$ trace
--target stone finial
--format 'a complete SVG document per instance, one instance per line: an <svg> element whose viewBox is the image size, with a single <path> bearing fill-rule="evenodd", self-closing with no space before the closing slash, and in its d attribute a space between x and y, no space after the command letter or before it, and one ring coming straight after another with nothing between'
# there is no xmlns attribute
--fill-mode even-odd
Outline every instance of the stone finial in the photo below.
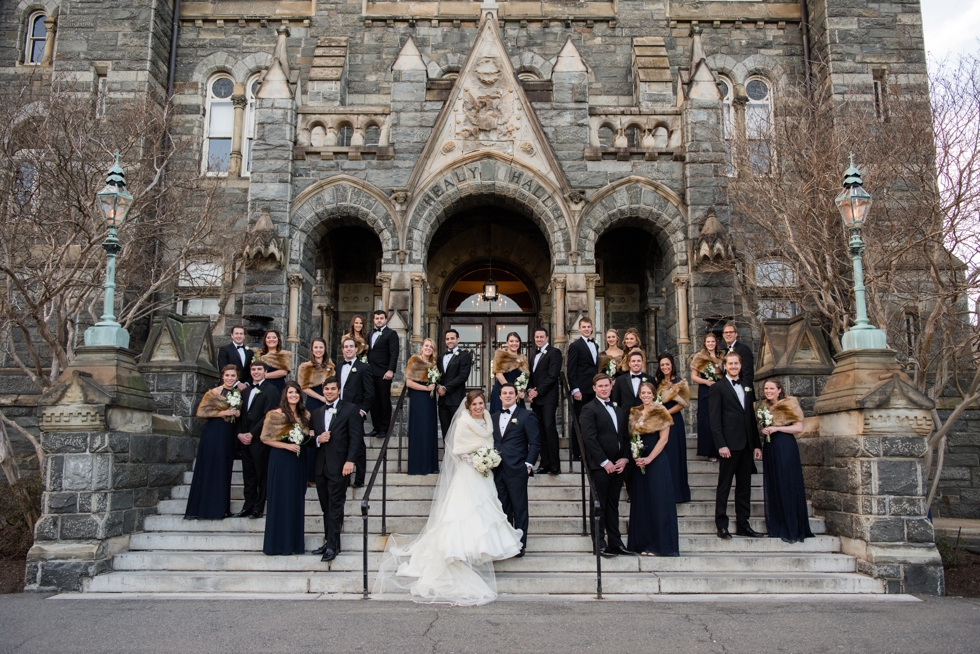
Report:
<svg viewBox="0 0 980 654"><path fill-rule="evenodd" d="M556 62L552 70L555 73L580 72L587 72L588 69L586 65L570 37L569 37L557 57Z"/></svg>
<svg viewBox="0 0 980 654"><path fill-rule="evenodd" d="M294 97L289 85L289 67L286 40L289 35L288 27L283 26L277 29L278 39L271 64L262 78L261 84L256 95L260 99L288 99Z"/></svg>
<svg viewBox="0 0 980 654"><path fill-rule="evenodd" d="M426 71L427 68L421 54L416 45L410 36L401 49L392 67L392 70L415 70Z"/></svg>
<svg viewBox="0 0 980 654"><path fill-rule="evenodd" d="M247 266L256 270L270 270L281 269L285 266L288 256L288 240L284 237L279 236L272 221L268 205L263 210L246 240L243 256Z"/></svg>
<svg viewBox="0 0 980 654"><path fill-rule="evenodd" d="M701 28L692 28L692 54L690 68L690 80L687 97L694 100L710 100L721 101L722 97L718 88L713 74L707 62L701 36Z"/></svg>
<svg viewBox="0 0 980 654"><path fill-rule="evenodd" d="M727 261L734 258L734 250L730 236L725 228L718 219L713 209L707 216L696 241L694 250L695 264L699 266L706 264Z"/></svg>

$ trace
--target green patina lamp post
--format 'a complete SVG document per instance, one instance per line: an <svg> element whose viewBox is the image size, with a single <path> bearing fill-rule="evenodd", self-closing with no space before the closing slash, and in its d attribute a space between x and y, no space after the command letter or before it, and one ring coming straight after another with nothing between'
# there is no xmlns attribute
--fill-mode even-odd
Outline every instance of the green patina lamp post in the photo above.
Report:
<svg viewBox="0 0 980 654"><path fill-rule="evenodd" d="M107 252L106 274L104 297L104 312L100 321L85 331L84 339L86 346L114 346L129 348L129 334L116 320L114 313L115 277L116 256L120 249L117 231L124 221L134 198L126 189L125 174L119 163L121 155L117 153L115 163L109 171L104 188L96 195L108 230L108 234L102 246Z"/></svg>
<svg viewBox="0 0 980 654"><path fill-rule="evenodd" d="M860 234L872 204L872 196L864 190L860 170L855 166L851 155L850 167L845 171L843 184L844 189L834 201L850 234L849 247L853 268L856 315L855 324L842 337L842 350L869 349L887 349L886 333L870 324L867 314L862 258L865 248Z"/></svg>

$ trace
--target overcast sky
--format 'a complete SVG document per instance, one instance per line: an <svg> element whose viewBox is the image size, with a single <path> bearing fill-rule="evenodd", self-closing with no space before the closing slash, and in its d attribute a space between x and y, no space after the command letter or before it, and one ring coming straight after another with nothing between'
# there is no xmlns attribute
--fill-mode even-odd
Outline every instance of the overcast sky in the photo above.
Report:
<svg viewBox="0 0 980 654"><path fill-rule="evenodd" d="M980 0L921 0L924 27L925 45L931 60L957 54L980 51Z"/></svg>

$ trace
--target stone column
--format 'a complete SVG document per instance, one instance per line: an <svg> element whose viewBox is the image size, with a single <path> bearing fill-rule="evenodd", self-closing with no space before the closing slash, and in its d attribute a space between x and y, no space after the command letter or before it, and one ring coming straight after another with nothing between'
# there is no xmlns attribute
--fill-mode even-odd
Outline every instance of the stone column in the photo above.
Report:
<svg viewBox="0 0 980 654"><path fill-rule="evenodd" d="M288 274L289 297L288 304L288 321L286 343L298 343L300 339L298 337L299 303L299 294L303 281L302 275L297 273Z"/></svg>
<svg viewBox="0 0 980 654"><path fill-rule="evenodd" d="M565 334L565 322L566 318L565 313L565 294L566 280L564 275L559 275L552 278L554 317L554 329L555 333L553 339L554 344L562 344L566 342L567 338Z"/></svg>
<svg viewBox="0 0 980 654"><path fill-rule="evenodd" d="M412 349L416 350L420 345L424 339L422 328L422 293L425 277L420 273L411 273L412 293L412 334L411 341L413 345Z"/></svg>
<svg viewBox="0 0 980 654"><path fill-rule="evenodd" d="M596 285L600 277L598 274L585 274L586 290L586 301L587 305L586 310L587 315L595 322L596 318L595 311L595 291Z"/></svg>
<svg viewBox="0 0 980 654"><path fill-rule="evenodd" d="M377 283L381 285L382 289L382 310L389 311L390 297L392 276L391 273L385 272L377 273Z"/></svg>
<svg viewBox="0 0 980 654"><path fill-rule="evenodd" d="M242 158L244 125L244 111L247 105L247 101L245 93L245 86L241 83L235 83L231 98L234 108L234 117L229 169L228 173L229 177L235 177L241 175L243 156Z"/></svg>
<svg viewBox="0 0 980 654"><path fill-rule="evenodd" d="M330 351L330 344L329 339L331 315L330 317L331 306L325 304L321 304L318 306L321 316L321 330L320 337L327 342L327 350Z"/></svg>
<svg viewBox="0 0 980 654"><path fill-rule="evenodd" d="M676 290L678 317L678 344L683 345L690 344L687 287L689 280L689 274L676 274L673 279Z"/></svg>
<svg viewBox="0 0 980 654"><path fill-rule="evenodd" d="M57 25L57 19L53 16L46 16L43 22L45 26L46 32L45 44L42 59L40 65L51 65L53 62L53 55Z"/></svg>
<svg viewBox="0 0 980 654"><path fill-rule="evenodd" d="M439 337L438 339L438 326L439 318L438 314L432 313L426 315L426 320L428 328L428 337L432 339L437 346L438 350Z"/></svg>

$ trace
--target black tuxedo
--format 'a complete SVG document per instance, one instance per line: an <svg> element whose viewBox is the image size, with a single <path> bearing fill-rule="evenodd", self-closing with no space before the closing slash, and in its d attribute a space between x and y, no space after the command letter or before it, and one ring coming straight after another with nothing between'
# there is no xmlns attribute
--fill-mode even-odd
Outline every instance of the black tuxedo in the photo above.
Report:
<svg viewBox="0 0 980 654"><path fill-rule="evenodd" d="M730 351L733 351L741 357L742 364L740 373L740 377L745 385L750 387L754 387L754 356L751 348L737 339L731 348L728 348L726 343L721 349L722 357Z"/></svg>
<svg viewBox="0 0 980 654"><path fill-rule="evenodd" d="M375 393L375 383L370 373L369 365L355 359L346 381L341 390L341 400L345 403L350 403L356 406L359 411L363 411L366 416L372 409ZM366 472L366 448L362 447L360 457L356 462L356 470L354 480L354 484L363 484ZM346 362L342 361L337 368L337 379L341 381Z"/></svg>
<svg viewBox="0 0 980 654"><path fill-rule="evenodd" d="M438 384L446 388L446 395L438 397L439 417L444 439L447 433L455 414L466 395L466 385L472 365L472 355L468 352L459 347L458 354L450 357L448 365L444 366L445 352L437 357L437 366L442 376Z"/></svg>
<svg viewBox="0 0 980 654"><path fill-rule="evenodd" d="M585 456L592 475L603 511L603 518L598 537L600 549L607 548L606 536L608 533L608 549L625 548L620 532L618 506L625 475L621 473L608 474L601 464L607 460L614 464L620 459L630 459L630 448L628 432L629 411L621 407L614 408L618 423L614 423L602 401L597 398L583 406L580 419L581 432L586 451ZM594 514L590 523L594 527Z"/></svg>
<svg viewBox="0 0 980 654"><path fill-rule="evenodd" d="M728 458L720 458L715 517L717 528L728 528L727 505L733 478L735 482L736 529L740 531L749 526L751 503L751 476L755 469L753 458L755 449L761 448L754 410L754 392L745 392L745 406L743 407L729 379L726 375L709 389L709 420L716 449L728 447L732 455ZM752 388L740 380L739 386Z"/></svg>
<svg viewBox="0 0 980 654"><path fill-rule="evenodd" d="M537 417L542 433L541 467L547 471L560 472L559 439L556 417L557 407L559 403L559 388L563 357L559 349L549 344L535 366L534 361L537 355L531 359L532 368L528 387L537 389L537 395L531 403L532 409Z"/></svg>
<svg viewBox="0 0 980 654"><path fill-rule="evenodd" d="M616 403L621 407L628 409L638 406L642 403L638 396L634 394L632 382L632 371L616 377L610 397L610 400ZM640 383L649 382L655 385L653 378L641 372L641 376Z"/></svg>
<svg viewBox="0 0 980 654"><path fill-rule="evenodd" d="M499 425L501 412L493 413L490 418L493 424L494 446L501 456L501 463L494 471L494 479L500 501L512 525L516 528L522 530L522 550L526 549L529 520L527 487L528 481L528 465L534 465L540 451L539 429L536 417L534 413L515 404L511 409L505 429L502 434Z"/></svg>
<svg viewBox="0 0 980 654"><path fill-rule="evenodd" d="M278 389L270 383L263 383L259 385L250 385L242 395L242 404L237 429L238 433L250 433L252 437L251 444L245 445L236 439L242 462L244 497L243 513L262 512L265 505L267 489L267 473L270 450L269 446L261 441L261 433L266 415L279 406L280 398Z"/></svg>
<svg viewBox="0 0 980 654"><path fill-rule="evenodd" d="M251 382L251 378L249 370L254 354L252 349L243 345L245 353L245 361L243 367L241 358L234 343L229 343L218 350L217 367L220 372L226 365L233 364L238 370L238 380L241 382Z"/></svg>
<svg viewBox="0 0 980 654"><path fill-rule="evenodd" d="M311 416L311 427L317 437L325 431L330 431L330 442L317 445L316 438L311 439L310 447L314 450L316 483L318 497L324 518L325 540L328 549L340 552L340 536L343 525L346 494L351 476L343 476L342 471L346 462L356 463L364 449L363 421L355 404L339 400L334 406L336 413L332 415L328 429L326 426L326 405L313 412Z"/></svg>
<svg viewBox="0 0 980 654"><path fill-rule="evenodd" d="M384 375L389 371L396 372L397 368L399 355L399 339L397 334L386 325L372 346L371 342L374 338L374 329L367 334L369 348L367 358L374 384L374 393L371 410L373 429L379 437L387 433L391 415L391 393L392 379L385 380Z"/></svg>
<svg viewBox="0 0 980 654"><path fill-rule="evenodd" d="M566 375L569 389L573 392L577 389L582 393L582 400L573 400L573 409L575 417L579 417L582 406L594 398L593 379L598 371L598 358L600 353L596 344L596 358L593 359L591 350L585 338L579 338L569 345L567 353ZM571 446L574 459L580 457L577 440L572 439Z"/></svg>

